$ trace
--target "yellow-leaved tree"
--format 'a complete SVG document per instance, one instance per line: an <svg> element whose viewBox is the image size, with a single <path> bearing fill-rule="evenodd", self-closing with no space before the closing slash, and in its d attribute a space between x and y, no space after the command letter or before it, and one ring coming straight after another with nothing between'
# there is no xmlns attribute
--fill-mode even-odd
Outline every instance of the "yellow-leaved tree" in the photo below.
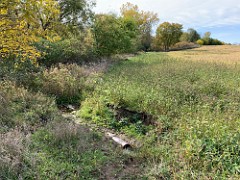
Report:
<svg viewBox="0 0 240 180"><path fill-rule="evenodd" d="M23 59L27 57L33 60L40 56L40 53L33 45L34 42L38 42L41 38L45 38L49 40L55 40L59 38L55 32L55 28L58 22L60 12L58 2L55 0L1 0L0 5L0 57L6 57L11 54L23 57Z"/></svg>
<svg viewBox="0 0 240 180"><path fill-rule="evenodd" d="M169 51L170 47L180 41L180 38L182 34L182 28L183 28L182 24L176 23L165 22L161 24L160 24L157 29L156 34L156 46L162 46L164 50L165 51Z"/></svg>
<svg viewBox="0 0 240 180"><path fill-rule="evenodd" d="M152 41L151 33L152 29L152 26L159 21L158 14L153 12L147 11L140 11L137 5L134 5L128 2L128 3L122 5L121 9L121 13L124 19L130 19L134 20L137 23L140 34L141 44L141 48L146 51L150 48Z"/></svg>

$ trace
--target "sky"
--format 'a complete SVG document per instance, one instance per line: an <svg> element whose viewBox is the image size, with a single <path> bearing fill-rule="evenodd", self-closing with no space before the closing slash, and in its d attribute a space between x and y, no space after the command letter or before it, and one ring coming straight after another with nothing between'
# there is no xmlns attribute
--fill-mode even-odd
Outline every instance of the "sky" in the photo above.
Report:
<svg viewBox="0 0 240 180"><path fill-rule="evenodd" d="M202 36L205 32L210 31L213 37L228 43L240 43L240 0L111 0L96 0L96 6L93 10L97 13L107 13L111 12L116 14L120 14L120 9L121 5L127 2L138 5L140 10L148 11L152 11L158 14L160 20L159 24L166 21L178 23L183 24L185 30L189 28L195 28ZM154 28L156 29L157 25Z"/></svg>

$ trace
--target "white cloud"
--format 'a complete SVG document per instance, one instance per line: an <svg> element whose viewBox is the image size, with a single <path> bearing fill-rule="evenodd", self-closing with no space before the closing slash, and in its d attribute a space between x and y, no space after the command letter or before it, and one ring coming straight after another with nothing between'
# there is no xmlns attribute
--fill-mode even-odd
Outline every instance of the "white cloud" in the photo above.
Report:
<svg viewBox="0 0 240 180"><path fill-rule="evenodd" d="M96 0L97 6L95 9L96 12L101 12L105 13L110 12L119 13L119 9L123 3L130 2L138 5L140 9L147 11L153 11L158 13L161 22L165 21L176 22L183 24L186 28L191 27L195 28L206 27L215 27L227 25L240 25L240 4L239 0L204 0L206 1L200 0L118 0L114 1L104 0Z"/></svg>

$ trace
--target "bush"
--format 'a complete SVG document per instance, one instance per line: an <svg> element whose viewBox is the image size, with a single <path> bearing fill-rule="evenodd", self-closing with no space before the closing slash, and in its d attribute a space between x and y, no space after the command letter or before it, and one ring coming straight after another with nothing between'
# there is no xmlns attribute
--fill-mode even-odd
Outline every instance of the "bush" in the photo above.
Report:
<svg viewBox="0 0 240 180"><path fill-rule="evenodd" d="M197 40L197 44L202 45L204 45L204 41L202 39L198 39L200 40Z"/></svg>
<svg viewBox="0 0 240 180"><path fill-rule="evenodd" d="M67 104L79 104L80 100L82 96L82 92L85 86L85 83L87 75L85 72L85 70L81 67L75 64L71 64L67 65L59 64L58 66L50 68L49 70L45 70L43 73L43 82L41 90L44 93L56 97L56 100L58 105Z"/></svg>
<svg viewBox="0 0 240 180"><path fill-rule="evenodd" d="M221 41L217 39L209 38L202 38L204 39L199 39L197 42L197 44L202 45L224 45L224 42Z"/></svg>
<svg viewBox="0 0 240 180"><path fill-rule="evenodd" d="M79 104L83 91L85 87L90 90L93 83L88 77L92 74L96 73L105 69L108 64L104 63L98 63L91 66L93 67L81 67L76 64L60 64L53 66L49 69L45 69L41 66L39 66L28 59L22 62L20 59L14 57L10 57L0 61L0 81L10 81L14 83L18 86L23 87L34 92L42 91L42 93L56 97L57 104ZM88 83L85 82L88 80Z"/></svg>
<svg viewBox="0 0 240 180"><path fill-rule="evenodd" d="M90 32L86 32L82 34L77 36L73 36L62 40L57 42L52 42L45 40L43 40L39 43L35 45L43 54L42 58L39 59L40 64L41 64L45 65L49 67L52 65L60 63L76 63L80 64L86 61L90 61L95 59L95 54L93 48L93 39Z"/></svg>
<svg viewBox="0 0 240 180"><path fill-rule="evenodd" d="M221 41L217 39L211 39L211 45L224 45L224 42Z"/></svg>
<svg viewBox="0 0 240 180"><path fill-rule="evenodd" d="M19 57L17 58L13 56L9 57L4 59L1 59L0 64L0 81L6 80L14 82L19 86L23 86L27 88L30 88L37 91L39 88L41 81L41 74L43 69L37 65L37 64L32 61L26 58L23 62Z"/></svg>
<svg viewBox="0 0 240 180"><path fill-rule="evenodd" d="M183 41L184 42L180 42L176 43L172 48L171 46L171 50L179 50L190 49L199 47L199 45L191 42Z"/></svg>

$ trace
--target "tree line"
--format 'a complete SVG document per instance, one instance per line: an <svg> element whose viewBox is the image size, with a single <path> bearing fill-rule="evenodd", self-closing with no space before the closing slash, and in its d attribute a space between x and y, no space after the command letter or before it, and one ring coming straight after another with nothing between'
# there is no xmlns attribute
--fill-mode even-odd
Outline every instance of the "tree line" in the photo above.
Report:
<svg viewBox="0 0 240 180"><path fill-rule="evenodd" d="M1 58L5 58L11 55L20 56L23 58L28 58L34 61L39 60L46 61L58 61L58 59L76 59L87 58L90 56L107 56L120 53L130 53L140 51L147 51L158 50L169 51L172 46L179 42L190 42L197 43L201 45L219 45L224 43L216 39L211 38L211 33L207 31L202 38L195 29L191 28L183 33L183 24L166 22L160 24L156 31L156 35L153 37L153 29L159 21L158 14L153 12L140 10L138 6L130 3L123 4L120 10L121 12L120 16L113 14L94 14L93 9L95 2L88 0L41 0L37 1L31 0L2 0L0 4L0 38L1 42L0 49Z"/></svg>

